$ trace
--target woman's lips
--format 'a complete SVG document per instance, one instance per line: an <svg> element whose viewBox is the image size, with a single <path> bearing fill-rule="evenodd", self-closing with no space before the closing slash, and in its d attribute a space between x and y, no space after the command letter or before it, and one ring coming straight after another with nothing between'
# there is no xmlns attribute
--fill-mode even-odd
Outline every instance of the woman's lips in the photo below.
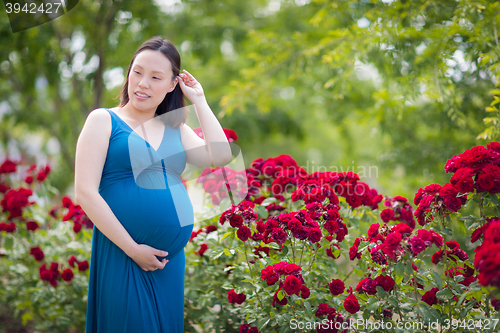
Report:
<svg viewBox="0 0 500 333"><path fill-rule="evenodd" d="M137 94L139 93L134 93L136 97L140 100L145 100L149 98L149 96L143 95Z"/></svg>

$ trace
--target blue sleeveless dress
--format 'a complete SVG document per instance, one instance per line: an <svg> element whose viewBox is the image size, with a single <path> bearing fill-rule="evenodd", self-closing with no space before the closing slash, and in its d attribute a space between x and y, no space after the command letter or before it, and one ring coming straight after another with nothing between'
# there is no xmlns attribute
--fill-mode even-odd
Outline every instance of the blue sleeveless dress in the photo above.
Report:
<svg viewBox="0 0 500 333"><path fill-rule="evenodd" d="M140 244L146 244L169 253L167 257L157 257L160 259L167 258L169 261L164 268L153 271L144 271L129 257L94 226L93 231L86 319L86 333L184 333L184 290L185 258L184 249L192 233L194 218L192 204L179 177L186 167L186 156L180 141L180 129L166 125L162 143L156 151L148 142L140 137L113 111L107 109L111 116L112 128L107 155L99 188L99 192L118 219L136 242Z"/></svg>

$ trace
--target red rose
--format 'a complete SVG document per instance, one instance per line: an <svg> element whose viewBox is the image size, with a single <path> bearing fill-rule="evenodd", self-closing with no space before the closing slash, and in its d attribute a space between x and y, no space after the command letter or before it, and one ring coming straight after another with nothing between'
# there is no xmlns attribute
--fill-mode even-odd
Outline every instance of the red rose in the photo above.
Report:
<svg viewBox="0 0 500 333"><path fill-rule="evenodd" d="M33 182L33 177L31 175L27 175L29 176L26 176L24 181L28 184L32 184Z"/></svg>
<svg viewBox="0 0 500 333"><path fill-rule="evenodd" d="M266 280L269 275L274 272L273 266L268 266L261 270L261 279Z"/></svg>
<svg viewBox="0 0 500 333"><path fill-rule="evenodd" d="M320 229L318 228L310 228L309 231L308 240L312 242L312 243L316 243L320 241L322 236L322 233Z"/></svg>
<svg viewBox="0 0 500 333"><path fill-rule="evenodd" d="M208 249L208 245L205 243L204 243L200 245L200 249L196 252L198 255L203 256L204 252Z"/></svg>
<svg viewBox="0 0 500 333"><path fill-rule="evenodd" d="M30 204L27 198L33 194L32 190L23 188L22 187L18 189L13 189L6 193L2 200L0 202L3 208L3 212L10 212L10 218L22 216L22 209Z"/></svg>
<svg viewBox="0 0 500 333"><path fill-rule="evenodd" d="M494 187L495 183L495 179L492 175L484 173L482 173L478 176L477 180L477 184L484 190L488 191L492 189Z"/></svg>
<svg viewBox="0 0 500 333"><path fill-rule="evenodd" d="M414 230L411 227L404 223L399 223L391 229L391 231L392 233L397 232L401 234L401 236L405 236L405 234L412 234L410 233Z"/></svg>
<svg viewBox="0 0 500 333"><path fill-rule="evenodd" d="M349 294L344 301L344 306L345 310L352 314L353 314L359 311L360 310L360 306L358 301L355 295L353 294Z"/></svg>
<svg viewBox="0 0 500 333"><path fill-rule="evenodd" d="M78 263L78 262L75 256L73 255L72 254L68 260L68 262L69 266L74 267L74 264L77 263Z"/></svg>
<svg viewBox="0 0 500 333"><path fill-rule="evenodd" d="M30 249L30 254L34 256L35 260L40 261L44 259L44 254L42 250L38 247L34 247Z"/></svg>
<svg viewBox="0 0 500 333"><path fill-rule="evenodd" d="M82 224L78 222L75 222L73 226L73 231L76 233L80 232L82 227Z"/></svg>
<svg viewBox="0 0 500 333"><path fill-rule="evenodd" d="M241 225L242 227L243 219L240 215L236 214L233 214L230 218L229 220L230 224L233 228L239 228Z"/></svg>
<svg viewBox="0 0 500 333"><path fill-rule="evenodd" d="M283 272L288 275L297 273L303 269L298 265L293 263L287 263L284 268Z"/></svg>
<svg viewBox="0 0 500 333"><path fill-rule="evenodd" d="M295 218L291 218L287 223L287 228L293 232L294 232L300 228L302 227L302 226L299 220Z"/></svg>
<svg viewBox="0 0 500 333"><path fill-rule="evenodd" d="M432 255L431 262L436 265L440 262L443 256L443 250L439 250Z"/></svg>
<svg viewBox="0 0 500 333"><path fill-rule="evenodd" d="M247 227L245 226L241 226L237 231L237 237L244 242L247 241L251 234L251 230Z"/></svg>
<svg viewBox="0 0 500 333"><path fill-rule="evenodd" d="M10 222L12 223L5 223L4 225L4 229L6 232L10 232L11 233L15 231L16 229L16 224L15 226L14 222Z"/></svg>
<svg viewBox="0 0 500 333"><path fill-rule="evenodd" d="M281 305L286 305L288 302L286 296L281 300L279 300L278 295L278 294L281 289L281 288L277 290L273 296L272 306L275 307L276 307L275 304L277 303Z"/></svg>
<svg viewBox="0 0 500 333"><path fill-rule="evenodd" d="M279 275L275 272L273 271L267 276L266 281L267 285L270 286L275 284L279 279Z"/></svg>
<svg viewBox="0 0 500 333"><path fill-rule="evenodd" d="M10 188L10 186L6 184L2 183L0 183L0 193L4 193L8 191Z"/></svg>
<svg viewBox="0 0 500 333"><path fill-rule="evenodd" d="M377 291L376 288L376 287L378 284L378 282L370 277L366 279L362 286L362 290L366 293L370 295L375 295Z"/></svg>
<svg viewBox="0 0 500 333"><path fill-rule="evenodd" d="M394 210L393 210L389 208L385 208L381 213L381 219L386 223L393 219L395 214L394 215Z"/></svg>
<svg viewBox="0 0 500 333"><path fill-rule="evenodd" d="M302 284L300 280L296 277L292 275L290 275L286 277L283 287L284 290L290 295L294 294L299 295L301 288Z"/></svg>
<svg viewBox="0 0 500 333"><path fill-rule="evenodd" d="M45 269L40 271L40 277L41 279L46 281L50 281L54 278L55 274L50 270Z"/></svg>
<svg viewBox="0 0 500 333"><path fill-rule="evenodd" d="M444 200L444 202L446 206L449 210L454 212L458 211L462 207L462 203L460 199L461 198L453 197L445 197Z"/></svg>
<svg viewBox="0 0 500 333"><path fill-rule="evenodd" d="M61 273L61 275L62 279L69 282L70 281L72 280L74 275L72 270L68 268Z"/></svg>
<svg viewBox="0 0 500 333"><path fill-rule="evenodd" d="M472 192L474 189L474 182L472 178L468 177L464 177L464 178L459 179L455 185L455 186L461 193L465 193Z"/></svg>
<svg viewBox="0 0 500 333"><path fill-rule="evenodd" d="M326 248L326 252L327 256L332 258L335 259L339 258L340 257L340 253L336 256L335 257L332 250L332 246L337 247L335 248L340 249L339 245L337 244L333 244L328 248Z"/></svg>
<svg viewBox="0 0 500 333"><path fill-rule="evenodd" d="M433 304L437 304L438 302L436 295L436 292L440 290L436 287L433 288L425 293L422 297L422 301L426 302L428 305L432 306Z"/></svg>
<svg viewBox="0 0 500 333"><path fill-rule="evenodd" d="M335 308L330 308L328 304L326 303L322 303L318 305L318 308L315 314L316 317L320 317L324 315L328 315L336 312Z"/></svg>
<svg viewBox="0 0 500 333"><path fill-rule="evenodd" d="M6 159L2 165L0 167L0 174L7 173L11 173L16 172L16 163L8 159Z"/></svg>
<svg viewBox="0 0 500 333"><path fill-rule="evenodd" d="M89 268L89 264L87 260L83 261L78 263L78 267L79 271L85 271Z"/></svg>
<svg viewBox="0 0 500 333"><path fill-rule="evenodd" d="M398 246L402 239L401 233L397 232L392 232L394 233L389 234L383 243L385 248L394 249Z"/></svg>
<svg viewBox="0 0 500 333"><path fill-rule="evenodd" d="M386 275L379 275L375 280L377 281L378 285L382 287L386 292L388 292L394 288L395 282L390 276Z"/></svg>
<svg viewBox="0 0 500 333"><path fill-rule="evenodd" d="M433 195L438 194L441 189L441 185L437 184L429 184L431 185L427 185L424 189L429 195Z"/></svg>
<svg viewBox="0 0 500 333"><path fill-rule="evenodd" d="M306 299L310 296L310 290L307 286L303 285L301 287L300 294L301 298Z"/></svg>
<svg viewBox="0 0 500 333"><path fill-rule="evenodd" d="M36 178L40 182L45 180L47 176L44 169L42 169L38 171Z"/></svg>
<svg viewBox="0 0 500 333"><path fill-rule="evenodd" d="M329 289L333 296L337 296L343 293L345 288L344 282L342 280L338 279L332 279L332 281L333 282L329 283Z"/></svg>
<svg viewBox="0 0 500 333"><path fill-rule="evenodd" d="M228 291L228 299L229 303L234 304L239 304L243 303L246 299L246 295L244 293L240 293L240 294L235 293L234 289L230 289L232 290Z"/></svg>
<svg viewBox="0 0 500 333"><path fill-rule="evenodd" d="M413 236L409 241L409 242L411 245L411 249L413 253L415 256L426 249L426 246L423 240L418 236Z"/></svg>
<svg viewBox="0 0 500 333"><path fill-rule="evenodd" d="M240 333L248 333L249 328L250 330L250 325L246 323L244 324L243 324L239 327L240 331Z"/></svg>
<svg viewBox="0 0 500 333"><path fill-rule="evenodd" d="M215 225L208 225L207 227L206 225L205 231L207 234L217 230L217 226Z"/></svg>
<svg viewBox="0 0 500 333"><path fill-rule="evenodd" d="M39 228L38 224L34 221L29 221L26 223L27 229L27 230L32 231L37 230L35 229Z"/></svg>
<svg viewBox="0 0 500 333"><path fill-rule="evenodd" d="M447 183L440 189L439 194L441 197L445 197L449 196L452 197L457 197L458 193L458 191L451 183Z"/></svg>
<svg viewBox="0 0 500 333"><path fill-rule="evenodd" d="M426 193L421 187L415 195L414 200L414 204L418 206L423 197Z"/></svg>
<svg viewBox="0 0 500 333"><path fill-rule="evenodd" d="M271 235L274 240L278 243L281 244L285 242L288 236L288 234L281 228L274 228L272 231Z"/></svg>
<svg viewBox="0 0 500 333"><path fill-rule="evenodd" d="M62 201L62 203L63 207L68 208L74 205L70 197L68 196L63 196Z"/></svg>
<svg viewBox="0 0 500 333"><path fill-rule="evenodd" d="M368 236L371 237L375 237L378 233L378 232L380 225L379 223L373 223L375 224L371 224L367 233Z"/></svg>

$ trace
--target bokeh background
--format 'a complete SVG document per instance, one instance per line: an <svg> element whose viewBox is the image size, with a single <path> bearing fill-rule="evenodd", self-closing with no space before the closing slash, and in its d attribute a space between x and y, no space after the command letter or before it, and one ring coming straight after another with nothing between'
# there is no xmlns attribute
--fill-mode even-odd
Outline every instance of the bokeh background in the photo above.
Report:
<svg viewBox="0 0 500 333"><path fill-rule="evenodd" d="M177 46L182 58L182 65L201 82L210 105L224 127L235 130L247 165L256 158L288 154L309 171L355 171L371 186L388 195L404 195L411 198L418 188L426 184L447 182L443 163L454 155L497 138L498 114L486 110L495 100L495 88L499 80L499 53L500 5L497 1L433 0L422 1L360 0L347 1L319 0L179 0L103 1L81 0L69 13L52 21L24 31L12 33L6 12L0 14L0 156L22 161L25 165L48 162L54 167L49 180L63 193L72 193L76 141L88 113L98 107L114 107L133 53L142 42L157 34L169 39Z"/></svg>

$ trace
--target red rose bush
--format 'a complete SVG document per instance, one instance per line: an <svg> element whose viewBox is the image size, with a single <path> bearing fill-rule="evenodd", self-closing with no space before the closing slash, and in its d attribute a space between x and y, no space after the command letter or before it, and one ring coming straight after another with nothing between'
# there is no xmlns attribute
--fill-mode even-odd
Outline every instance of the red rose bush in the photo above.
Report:
<svg viewBox="0 0 500 333"><path fill-rule="evenodd" d="M402 196L385 197L365 183L354 172L315 172L310 174L287 155L254 160L246 171L248 194L241 202L232 202L224 197L228 208L219 217L206 220L207 225L217 224L217 230L209 235L199 229L190 240L194 249L204 242L208 246L204 256L192 259L186 280L200 287L188 292L187 313L205 313L192 322L218 329L231 327L247 332L251 327L260 332L292 332L294 328L302 332L326 332L375 331L355 325L360 319L394 326L420 322L423 331L440 332L447 322L483 318L482 326L498 317L500 276L500 262L498 258L500 247L500 221L497 216L498 194L500 190L500 144L494 142L485 147L476 147L452 158L446 163L445 171L453 173L449 183L423 186L415 195L413 202ZM222 178L208 188L207 195L213 194L212 188L221 188ZM201 274L210 274L204 279L200 279ZM469 214L476 211L479 216Z"/></svg>
<svg viewBox="0 0 500 333"><path fill-rule="evenodd" d="M0 290L0 304L15 309L25 325L30 322L31 326L42 332L59 332L73 330L84 331L85 324L86 303L92 230L93 224L84 213L79 205L75 205L68 196L60 198L54 195L57 191L51 187L48 181L51 171L50 165L41 166L34 164L28 167L22 166L18 162L7 159L0 166Z"/></svg>

